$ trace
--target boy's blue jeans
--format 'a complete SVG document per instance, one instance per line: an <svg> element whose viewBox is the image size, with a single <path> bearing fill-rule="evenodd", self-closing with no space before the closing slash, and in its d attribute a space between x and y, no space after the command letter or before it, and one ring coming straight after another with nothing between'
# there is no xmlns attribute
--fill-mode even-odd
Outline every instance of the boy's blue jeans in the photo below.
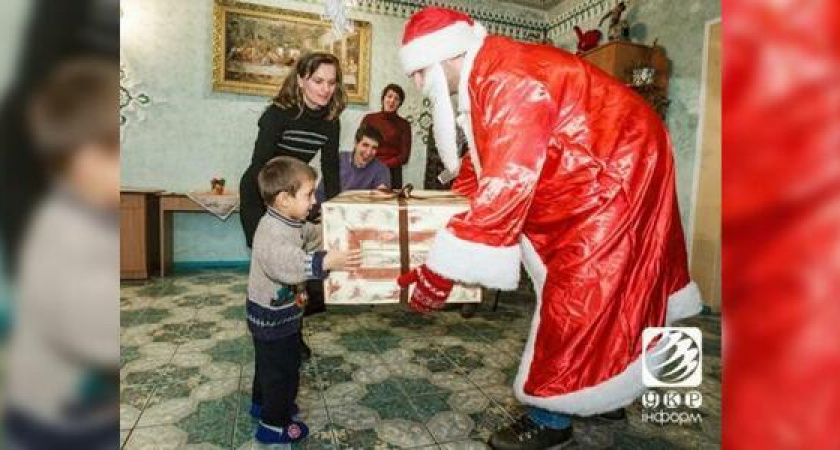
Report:
<svg viewBox="0 0 840 450"><path fill-rule="evenodd" d="M528 407L528 415L531 420L541 426L554 429L563 429L571 426L571 419L568 415L534 407Z"/></svg>

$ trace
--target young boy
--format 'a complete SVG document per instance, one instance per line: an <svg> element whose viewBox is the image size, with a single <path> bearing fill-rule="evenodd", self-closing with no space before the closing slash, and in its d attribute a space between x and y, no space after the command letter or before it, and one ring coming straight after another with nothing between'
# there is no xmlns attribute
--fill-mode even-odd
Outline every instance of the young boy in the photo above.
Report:
<svg viewBox="0 0 840 450"><path fill-rule="evenodd" d="M252 395L252 414L261 418L255 437L261 443L290 443L300 441L308 435L308 428L297 416L296 397L299 383L301 319L306 301L305 283L309 279L324 279L331 270L352 269L360 264L360 253L356 252L325 252L317 250L321 243L320 228L305 221L314 201L316 173L309 165L290 157L278 157L269 161L258 174L258 186L268 210L260 221L254 236L246 305L248 326L253 338L255 353L255 371Z"/></svg>

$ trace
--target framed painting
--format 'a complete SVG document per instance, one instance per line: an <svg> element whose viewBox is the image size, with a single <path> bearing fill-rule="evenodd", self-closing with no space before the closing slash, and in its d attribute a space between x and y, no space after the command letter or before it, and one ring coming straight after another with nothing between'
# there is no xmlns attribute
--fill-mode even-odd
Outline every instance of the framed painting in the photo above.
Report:
<svg viewBox="0 0 840 450"><path fill-rule="evenodd" d="M350 103L368 103L370 67L371 26L369 22L353 20L353 30L340 37L336 37L332 30L332 23L323 19L319 15L253 4L223 0L215 0L213 12L213 91L271 96L275 95L286 76L293 71L294 66L300 56L309 52L320 51L334 54L341 63L344 83Z"/></svg>

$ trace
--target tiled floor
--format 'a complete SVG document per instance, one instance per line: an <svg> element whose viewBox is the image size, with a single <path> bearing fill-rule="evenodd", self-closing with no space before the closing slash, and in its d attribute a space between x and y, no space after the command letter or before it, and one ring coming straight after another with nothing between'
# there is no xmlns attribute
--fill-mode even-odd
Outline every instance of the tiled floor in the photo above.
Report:
<svg viewBox="0 0 840 450"><path fill-rule="evenodd" d="M315 357L304 366L298 403L312 434L302 448L399 448L410 447L460 449L483 448L488 435L522 413L510 390L526 335L534 301L526 289L519 293L505 294L497 313L484 306L473 319L463 319L456 310L423 316L408 313L400 307L331 307L329 312L306 319L304 330ZM121 437L125 449L200 448L260 448L252 440L255 422L248 413L253 365L251 341L242 315L246 275L238 272L213 271L154 280L144 284L123 284L121 299L122 386L121 391ZM609 424L586 418L575 422L575 448L717 448L720 437L720 317L704 316L686 322L704 329L704 371L702 424L688 426L644 424L639 402L628 409L628 420Z"/></svg>

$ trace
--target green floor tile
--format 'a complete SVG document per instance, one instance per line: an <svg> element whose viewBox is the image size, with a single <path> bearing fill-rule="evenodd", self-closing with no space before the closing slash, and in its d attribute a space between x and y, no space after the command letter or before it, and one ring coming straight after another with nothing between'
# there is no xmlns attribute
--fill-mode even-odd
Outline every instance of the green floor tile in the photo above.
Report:
<svg viewBox="0 0 840 450"><path fill-rule="evenodd" d="M174 383L200 376L200 369L195 367L180 367L173 364L168 364L159 368L143 372L134 372L127 375L125 379L125 384L130 385L141 385L145 384L158 385Z"/></svg>
<svg viewBox="0 0 840 450"><path fill-rule="evenodd" d="M138 348L139 347L122 347L120 357L120 367L122 367L126 364L139 358L140 354Z"/></svg>
<svg viewBox="0 0 840 450"><path fill-rule="evenodd" d="M203 293L201 294L189 294L181 296L174 300L175 304L182 307L188 307L197 308L211 306L220 306L226 304L226 297L217 294L207 293Z"/></svg>
<svg viewBox="0 0 840 450"><path fill-rule="evenodd" d="M121 386L120 393L120 405L126 404L130 405L142 411L157 386L151 385L136 385L134 386Z"/></svg>
<svg viewBox="0 0 840 450"><path fill-rule="evenodd" d="M336 370L342 370L349 371L358 366L349 362L342 356L329 356L313 355L313 359L318 370L326 372Z"/></svg>
<svg viewBox="0 0 840 450"><path fill-rule="evenodd" d="M170 316L168 309L152 308L145 309L122 311L120 317L121 323L121 327L125 328L126 327L147 324L152 324L157 323Z"/></svg>
<svg viewBox="0 0 840 450"><path fill-rule="evenodd" d="M418 423L416 431L406 433L400 442L389 442L382 437L378 431L374 429L354 430L341 427L333 426L332 430L335 437L337 449L384 449L417 448L435 444L430 434Z"/></svg>
<svg viewBox="0 0 840 450"><path fill-rule="evenodd" d="M418 420L419 418L416 413L411 404L406 396L402 396L387 398L379 398L373 395L371 395L357 403L375 410L378 414L381 420L401 419Z"/></svg>
<svg viewBox="0 0 840 450"><path fill-rule="evenodd" d="M445 388L433 384L427 379L400 379L399 384L400 388L409 396L413 396L434 394L438 394L448 392Z"/></svg>
<svg viewBox="0 0 840 450"><path fill-rule="evenodd" d="M170 279L158 279L137 291L137 295L145 297L170 297L179 295L187 292L187 288L183 286L176 284Z"/></svg>
<svg viewBox="0 0 840 450"><path fill-rule="evenodd" d="M181 343L201 339L206 339L212 337L215 332L220 331L214 322L188 322L190 323L166 324L162 325L161 328L152 333L153 340L156 342L166 342Z"/></svg>
<svg viewBox="0 0 840 450"><path fill-rule="evenodd" d="M250 354L253 352L253 341L249 334L233 339L217 340L214 347L206 352L210 354L228 352L246 352Z"/></svg>
<svg viewBox="0 0 840 450"><path fill-rule="evenodd" d="M375 351L379 353L383 353L393 349L400 348L400 343L404 338L393 336L388 336L384 337L372 337L370 341L375 349Z"/></svg>
<svg viewBox="0 0 840 450"><path fill-rule="evenodd" d="M353 380L351 371L340 369L332 369L334 370L319 371L317 380L313 379L311 383L323 391L336 384L348 382Z"/></svg>
<svg viewBox="0 0 840 450"><path fill-rule="evenodd" d="M199 403L195 412L178 422L177 426L188 433L188 443L193 444L206 443L226 447L231 444L238 404L236 394L231 394L221 399Z"/></svg>
<svg viewBox="0 0 840 450"><path fill-rule="evenodd" d="M410 398L410 403L418 418L425 423L428 420L435 415L441 412L450 411L451 407L448 403L449 394L434 394L436 395L415 396Z"/></svg>
<svg viewBox="0 0 840 450"><path fill-rule="evenodd" d="M222 317L232 320L240 320L245 321L246 315L244 301L242 305L237 305L229 306L218 314Z"/></svg>
<svg viewBox="0 0 840 450"><path fill-rule="evenodd" d="M374 400L391 398L396 397L403 397L406 393L402 386L404 381L392 378L383 382L367 385L366 388L368 393L368 397Z"/></svg>

